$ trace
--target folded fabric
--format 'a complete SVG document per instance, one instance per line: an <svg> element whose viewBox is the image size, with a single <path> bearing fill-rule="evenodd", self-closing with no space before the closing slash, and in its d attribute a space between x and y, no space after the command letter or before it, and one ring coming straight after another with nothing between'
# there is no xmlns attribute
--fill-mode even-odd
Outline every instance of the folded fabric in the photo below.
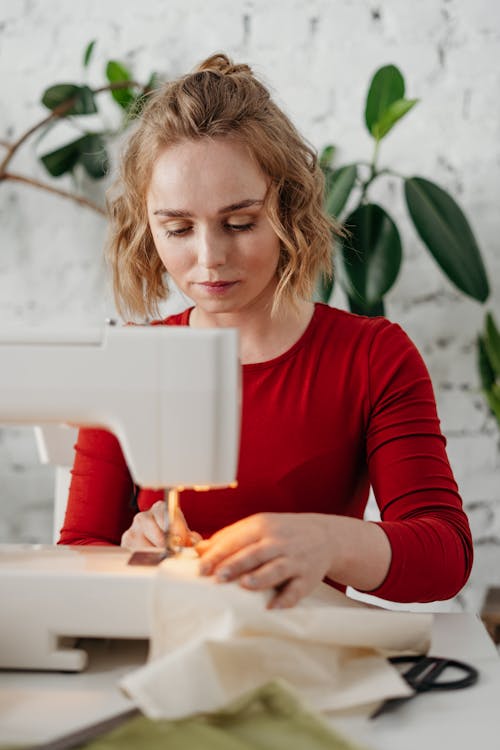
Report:
<svg viewBox="0 0 500 750"><path fill-rule="evenodd" d="M236 584L218 584L213 579L197 576L197 561L180 558L169 558L159 567L153 599L152 632L149 663L125 677L120 684L148 717L176 719L202 712L212 712L278 678L291 686L313 710L326 712L346 709L412 693L406 683L384 657L389 653L426 652L430 641L431 615L386 611L356 602L324 584L293 608L286 610L266 610L267 595L245 590Z"/></svg>

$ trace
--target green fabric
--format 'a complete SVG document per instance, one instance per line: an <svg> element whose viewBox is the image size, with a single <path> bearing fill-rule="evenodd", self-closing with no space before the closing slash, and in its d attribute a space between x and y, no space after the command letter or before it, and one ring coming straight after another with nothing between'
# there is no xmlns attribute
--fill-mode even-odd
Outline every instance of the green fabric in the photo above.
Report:
<svg viewBox="0 0 500 750"><path fill-rule="evenodd" d="M141 717L132 720L107 735L86 745L86 750L136 750L141 747L151 750L305 750L356 750L355 746L341 737L324 723L322 719L304 708L299 701L284 684L276 681L268 684L251 693L217 713L196 716L174 721L160 720L156 721Z"/></svg>
<svg viewBox="0 0 500 750"><path fill-rule="evenodd" d="M305 750L360 750L360 748L339 735L318 716L305 708L283 682L274 681L247 695L219 712L172 721L168 720L152 720L142 716L132 719L116 729L86 744L84 750L137 750L143 748L150 750Z"/></svg>

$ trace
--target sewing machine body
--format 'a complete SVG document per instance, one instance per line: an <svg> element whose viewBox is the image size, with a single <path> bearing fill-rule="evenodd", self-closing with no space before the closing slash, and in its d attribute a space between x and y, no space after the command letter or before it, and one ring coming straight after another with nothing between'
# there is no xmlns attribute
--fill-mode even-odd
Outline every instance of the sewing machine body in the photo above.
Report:
<svg viewBox="0 0 500 750"><path fill-rule="evenodd" d="M91 546L73 547L56 547L40 545L0 545L0 600L3 604L0 620L0 668L31 669L66 671L79 671L85 668L88 654L77 647L76 639L85 637L143 639L149 638L152 612L151 593L157 567L127 566L129 552L120 548Z"/></svg>
<svg viewBox="0 0 500 750"><path fill-rule="evenodd" d="M239 443L240 403L240 372L237 331L225 329L195 330L187 328L141 327L108 328L98 336L88 334L71 338L60 334L50 337L0 337L0 423L67 423L108 428L118 437L134 481L143 487L160 488L180 486L229 486L236 478ZM0 668L43 669L77 671L85 668L86 652L68 648L68 637L148 638L150 630L150 591L157 567L127 566L130 553L117 548L83 546L60 548L36 545L0 545Z"/></svg>
<svg viewBox="0 0 500 750"><path fill-rule="evenodd" d="M98 341L83 338L76 344L61 336L52 341L3 341L0 333L0 423L63 422L109 428L118 438L136 484L153 488L202 485L227 486L235 480L239 446L240 390L240 373L237 331L229 329L191 329L187 327L153 326L107 327Z"/></svg>

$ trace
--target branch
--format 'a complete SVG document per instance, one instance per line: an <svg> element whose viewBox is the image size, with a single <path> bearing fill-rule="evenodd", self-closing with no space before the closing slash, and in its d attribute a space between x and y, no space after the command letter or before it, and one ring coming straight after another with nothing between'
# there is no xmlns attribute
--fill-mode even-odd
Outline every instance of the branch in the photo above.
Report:
<svg viewBox="0 0 500 750"><path fill-rule="evenodd" d="M53 120L64 116L72 108L78 97L72 97L59 105L47 116L29 129L23 134L12 144L3 144L7 149L7 153L0 164L0 180L4 175L6 170L15 153L24 142L36 131ZM146 92L146 87L134 81L124 81L111 84L92 90L93 95L106 91L118 90L132 86L141 88Z"/></svg>
<svg viewBox="0 0 500 750"><path fill-rule="evenodd" d="M72 200L77 203L93 210L105 217L108 215L102 207L86 198L58 188L56 188L49 184L45 183L14 173L5 172L0 176L0 180L11 180L29 185L49 192L68 199Z"/></svg>

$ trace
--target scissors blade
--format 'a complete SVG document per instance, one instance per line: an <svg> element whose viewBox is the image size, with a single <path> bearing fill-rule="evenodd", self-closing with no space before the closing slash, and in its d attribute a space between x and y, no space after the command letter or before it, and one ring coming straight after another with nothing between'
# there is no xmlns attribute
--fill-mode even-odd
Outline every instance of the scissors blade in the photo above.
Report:
<svg viewBox="0 0 500 750"><path fill-rule="evenodd" d="M413 698L415 694L406 696L395 698L388 699L384 701L370 714L369 719L374 719L383 714L391 712L397 708Z"/></svg>

